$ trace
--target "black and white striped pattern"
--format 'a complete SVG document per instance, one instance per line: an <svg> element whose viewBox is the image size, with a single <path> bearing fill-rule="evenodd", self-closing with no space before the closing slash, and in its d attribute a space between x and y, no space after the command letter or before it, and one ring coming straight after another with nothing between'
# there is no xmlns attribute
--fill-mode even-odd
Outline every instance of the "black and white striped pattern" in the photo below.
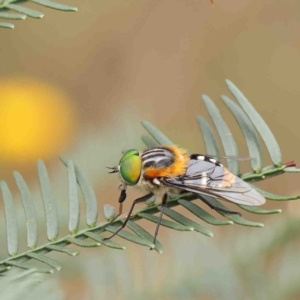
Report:
<svg viewBox="0 0 300 300"><path fill-rule="evenodd" d="M215 164L217 166L223 167L223 165L215 159L212 157L206 155L198 154L191 154L190 157L191 160L197 160L209 162Z"/></svg>
<svg viewBox="0 0 300 300"><path fill-rule="evenodd" d="M147 150L141 155L143 168L148 168L152 167L158 169L164 168L169 166L174 163L174 156L172 152L170 150L162 148L152 148L154 149Z"/></svg>

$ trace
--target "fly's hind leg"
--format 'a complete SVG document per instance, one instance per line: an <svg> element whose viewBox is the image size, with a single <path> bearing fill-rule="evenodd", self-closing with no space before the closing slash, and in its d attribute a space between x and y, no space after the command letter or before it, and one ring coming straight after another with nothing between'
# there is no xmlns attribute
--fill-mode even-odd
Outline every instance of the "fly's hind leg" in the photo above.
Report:
<svg viewBox="0 0 300 300"><path fill-rule="evenodd" d="M206 199L200 195L198 194L197 193L198 198L206 204L212 209L217 211L218 212L222 212L229 215L237 215L241 216L241 213L237 212L224 209L218 207L212 204Z"/></svg>

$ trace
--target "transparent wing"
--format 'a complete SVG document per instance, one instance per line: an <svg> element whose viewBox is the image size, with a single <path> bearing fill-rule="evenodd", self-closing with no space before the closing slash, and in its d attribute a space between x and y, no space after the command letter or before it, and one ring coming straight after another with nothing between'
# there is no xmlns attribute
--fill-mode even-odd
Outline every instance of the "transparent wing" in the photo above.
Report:
<svg viewBox="0 0 300 300"><path fill-rule="evenodd" d="M244 161L255 160L255 158L249 157L241 157L237 156L225 155L219 155L217 156L208 154L210 155L207 155L213 158L220 159L220 158L233 160L238 161Z"/></svg>
<svg viewBox="0 0 300 300"><path fill-rule="evenodd" d="M223 166L210 161L197 160L191 159L189 162L187 170L184 176L172 178L165 178L161 181L167 186L178 188L184 190L198 194L205 194L231 202L251 206L258 206L263 204L266 202L265 198L252 187L241 179L228 171L228 169L223 167Z"/></svg>

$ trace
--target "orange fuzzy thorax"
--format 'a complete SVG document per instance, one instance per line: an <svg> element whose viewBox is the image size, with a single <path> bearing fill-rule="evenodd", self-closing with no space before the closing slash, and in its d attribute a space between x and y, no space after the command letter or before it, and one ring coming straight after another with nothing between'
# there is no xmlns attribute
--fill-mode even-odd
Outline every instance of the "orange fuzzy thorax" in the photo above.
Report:
<svg viewBox="0 0 300 300"><path fill-rule="evenodd" d="M176 177L182 175L184 175L186 171L189 158L185 150L183 150L175 146L167 146L163 147L163 148L167 149L173 153L174 157L174 163L167 167L158 169L153 167L144 169L144 175L147 179L151 179L163 177Z"/></svg>

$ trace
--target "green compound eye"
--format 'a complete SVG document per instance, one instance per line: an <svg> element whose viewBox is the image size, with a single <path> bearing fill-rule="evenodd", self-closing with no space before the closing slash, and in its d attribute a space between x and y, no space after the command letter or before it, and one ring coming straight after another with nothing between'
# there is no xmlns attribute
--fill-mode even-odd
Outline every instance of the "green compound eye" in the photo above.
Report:
<svg viewBox="0 0 300 300"><path fill-rule="evenodd" d="M138 151L139 150L134 150L131 150L127 151L121 159L119 163L120 170L120 174L125 183L129 185L136 185L140 177L142 168L142 161Z"/></svg>

